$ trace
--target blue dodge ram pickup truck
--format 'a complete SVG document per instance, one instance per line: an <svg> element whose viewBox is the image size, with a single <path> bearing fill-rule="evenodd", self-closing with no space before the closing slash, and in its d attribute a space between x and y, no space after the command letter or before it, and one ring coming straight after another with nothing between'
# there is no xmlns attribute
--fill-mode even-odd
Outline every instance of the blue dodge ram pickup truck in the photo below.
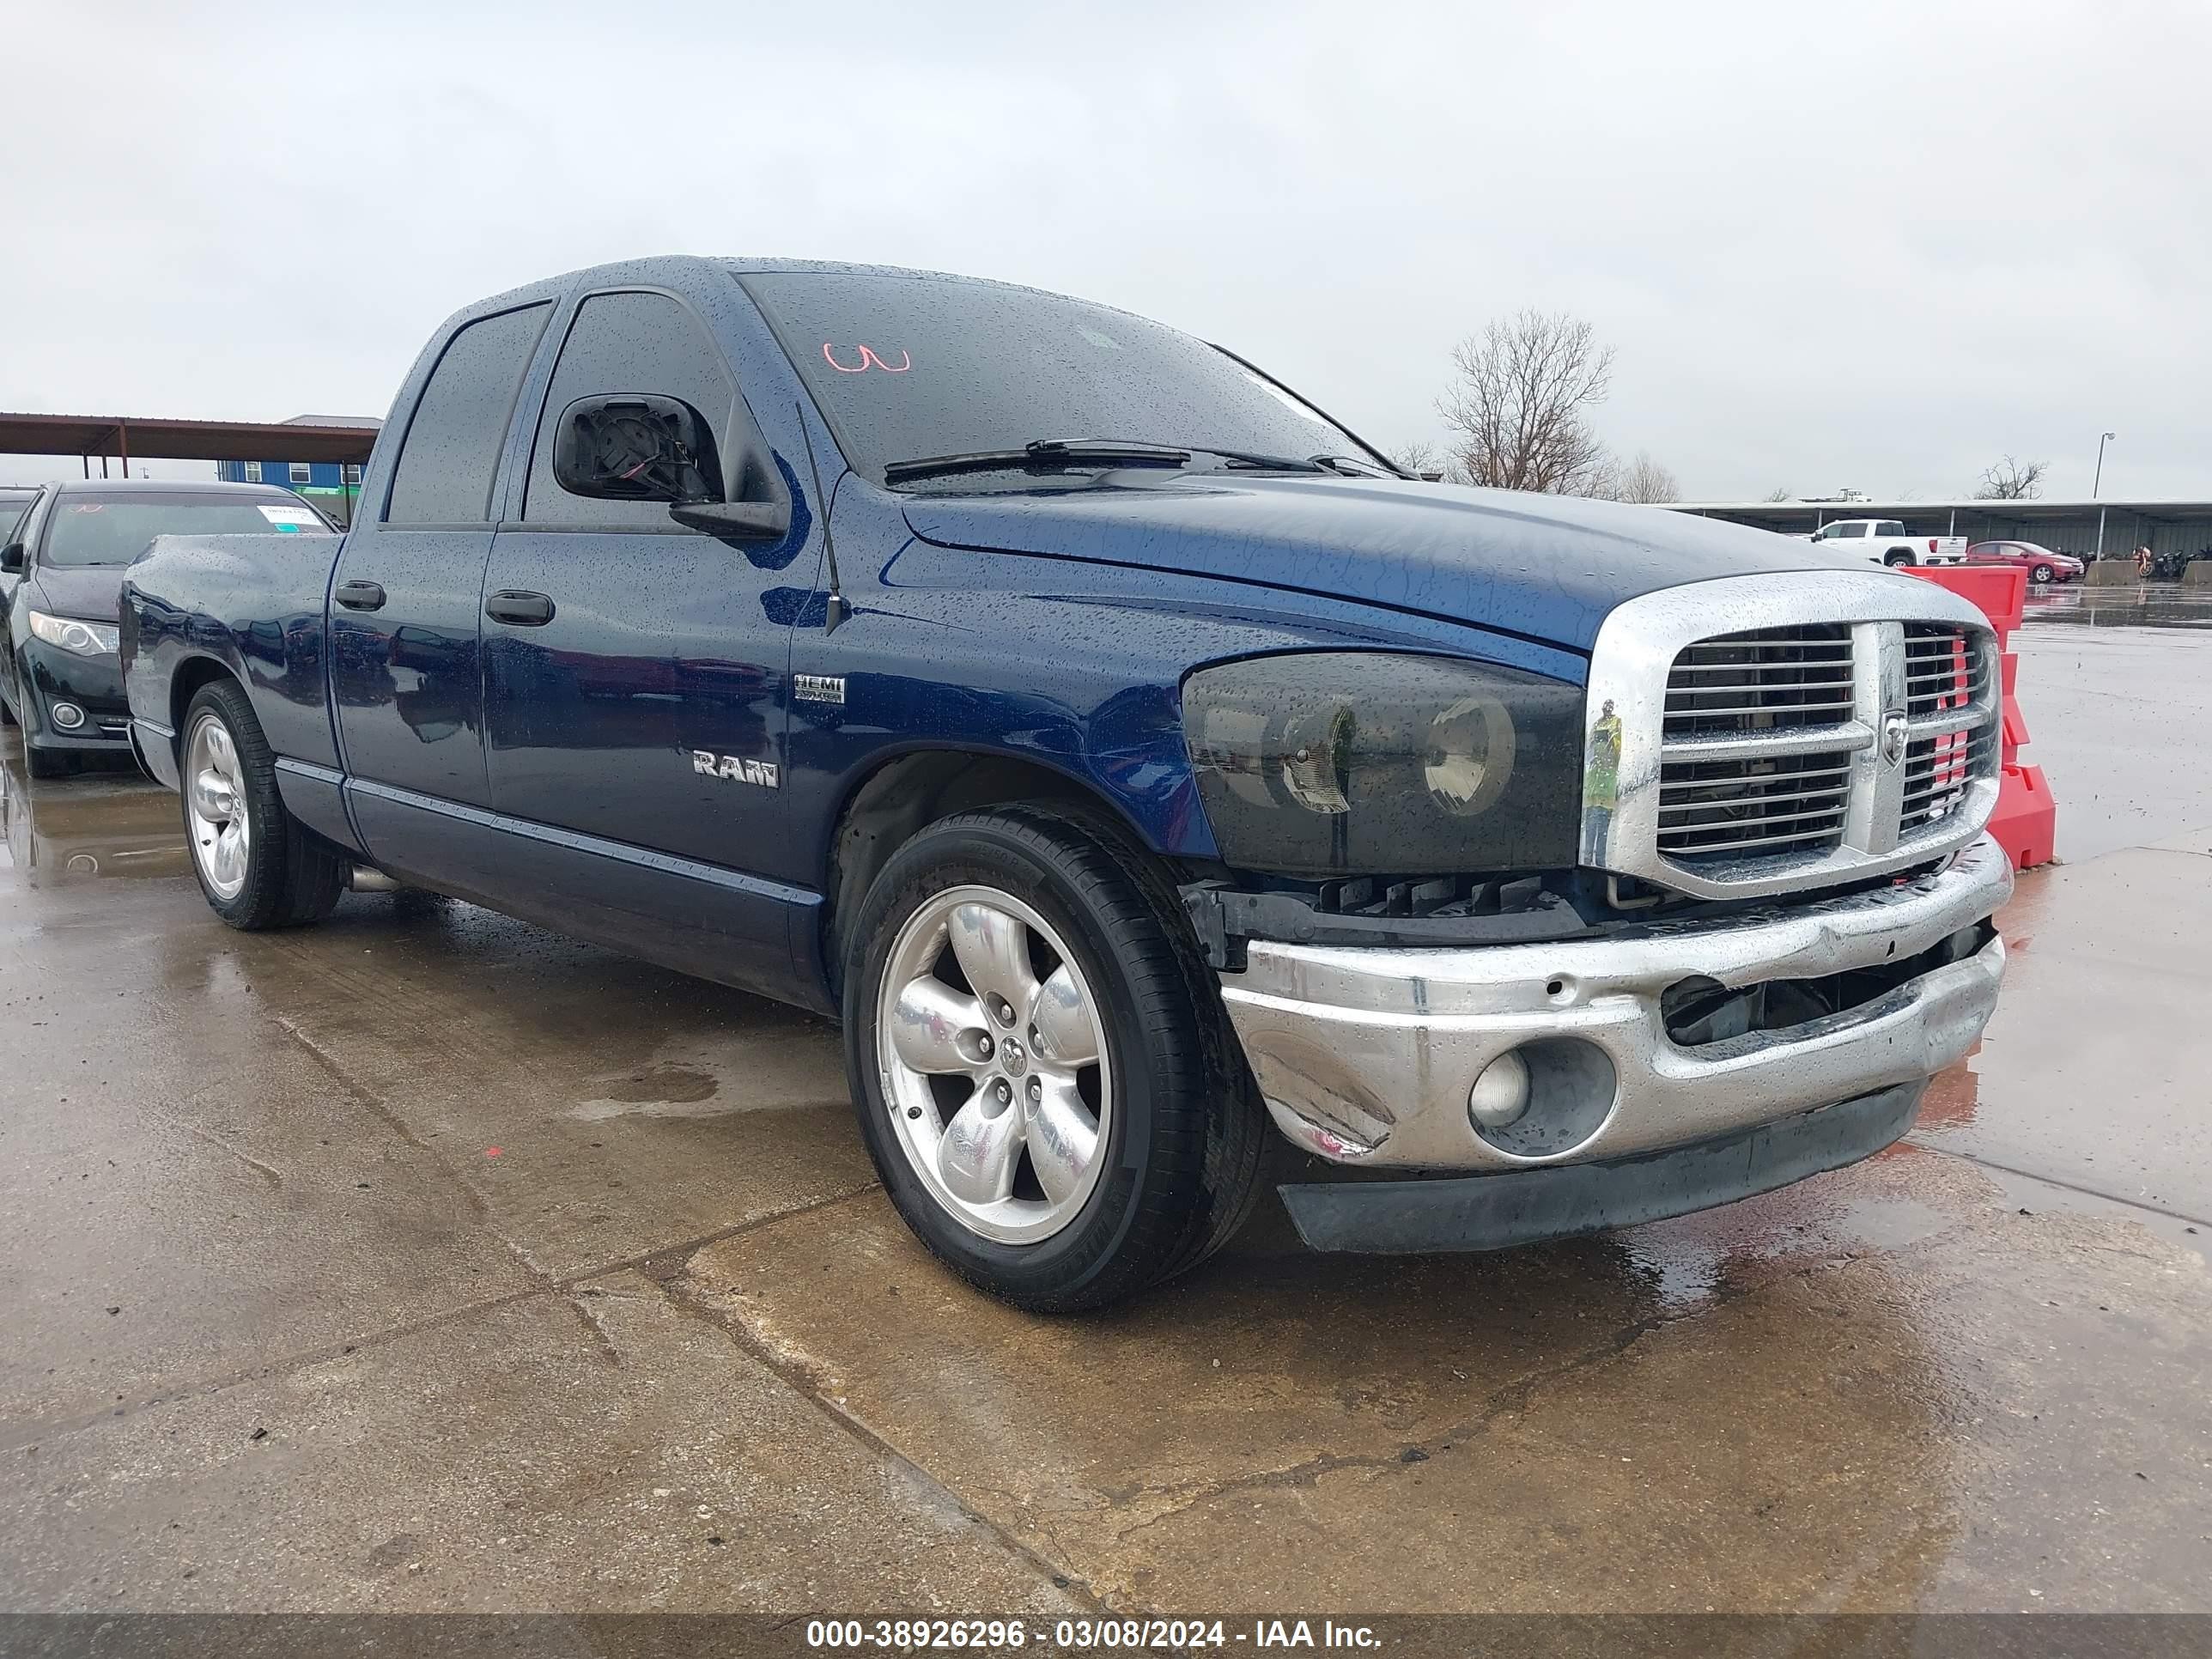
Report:
<svg viewBox="0 0 2212 1659"><path fill-rule="evenodd" d="M911 271L775 261L661 258L592 269L483 301L439 329L398 395L345 536L163 538L131 568L120 629L134 746L149 771L174 789L208 902L240 928L313 922L353 883L426 887L840 1018L859 1124L892 1200L931 1249L978 1285L1036 1310L1103 1306L1202 1260L1249 1212L1278 1137L1309 1155L1279 1188L1303 1237L1331 1250L1489 1249L1681 1213L1867 1157L1907 1129L1928 1077L1967 1053L1992 1010L2005 951L1989 919L2011 889L2008 861L1983 832L1997 787L1997 659L1980 614L1932 585L1835 565L1781 538L1645 509L1424 484L1281 384L1228 352L1120 311L1011 286Z"/></svg>

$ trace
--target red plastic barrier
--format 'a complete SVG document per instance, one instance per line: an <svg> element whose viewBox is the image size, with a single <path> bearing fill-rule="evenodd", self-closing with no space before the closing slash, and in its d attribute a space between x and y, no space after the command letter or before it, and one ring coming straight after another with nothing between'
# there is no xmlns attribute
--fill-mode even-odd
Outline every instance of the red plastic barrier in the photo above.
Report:
<svg viewBox="0 0 2212 1659"><path fill-rule="evenodd" d="M1983 611L2002 638L2022 624L2027 574L2022 569L2003 565L1962 565L1942 567L1905 567L1905 574L1926 580L1969 599Z"/></svg>
<svg viewBox="0 0 2212 1659"><path fill-rule="evenodd" d="M2017 656L2008 647L2009 635L2023 621L2028 573L2008 566L1909 567L1906 573L1966 597L1983 611L1996 632L2001 655L2002 773L1999 801L1989 827L2019 870L2050 861L2055 854L2055 803L2040 768L2022 763L2017 757L2029 736L2016 699Z"/></svg>

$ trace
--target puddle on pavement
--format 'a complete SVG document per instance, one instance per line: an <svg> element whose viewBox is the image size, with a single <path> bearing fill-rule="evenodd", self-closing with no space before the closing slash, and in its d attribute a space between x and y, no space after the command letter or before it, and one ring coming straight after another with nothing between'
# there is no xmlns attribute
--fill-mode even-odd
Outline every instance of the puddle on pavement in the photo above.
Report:
<svg viewBox="0 0 2212 1659"><path fill-rule="evenodd" d="M2075 584L2027 596L2025 620L2027 625L2188 629L2212 627L2212 588L2187 589L2176 583L2147 583L2114 587L2088 587Z"/></svg>
<svg viewBox="0 0 2212 1659"><path fill-rule="evenodd" d="M2202 762L2203 734L2212 728L2212 676L2203 672L2204 631L2212 626L2212 591L2153 584L2147 589L2068 589L2028 598L2024 624L2012 640L2020 659L2017 693L2029 735L2021 759L2043 768L2057 805L2057 851L2061 860L2078 862L2125 847L2153 843L2212 824L2212 772Z"/></svg>
<svg viewBox="0 0 2212 1659"><path fill-rule="evenodd" d="M642 1071L605 1089L604 1097L609 1103L634 1103L642 1105L683 1105L703 1102L717 1093L720 1085L712 1075L693 1068L678 1066L659 1066Z"/></svg>
<svg viewBox="0 0 2212 1659"><path fill-rule="evenodd" d="M176 798L143 778L134 769L108 763L57 780L33 780L27 774L19 732L9 730L0 745L0 880L32 886L111 878L169 877L190 873Z"/></svg>
<svg viewBox="0 0 2212 1659"><path fill-rule="evenodd" d="M567 1115L589 1123L629 1116L684 1118L716 1116L748 1109L748 1102L721 1098L720 1081L708 1072L688 1066L658 1064L611 1081L602 1080L585 1086L597 1090L596 1094L578 1103Z"/></svg>

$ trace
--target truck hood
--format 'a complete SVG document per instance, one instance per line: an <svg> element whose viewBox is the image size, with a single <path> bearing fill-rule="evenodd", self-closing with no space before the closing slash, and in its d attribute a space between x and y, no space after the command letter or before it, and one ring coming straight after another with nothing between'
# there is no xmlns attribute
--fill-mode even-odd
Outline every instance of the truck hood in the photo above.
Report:
<svg viewBox="0 0 2212 1659"><path fill-rule="evenodd" d="M32 588L35 607L50 614L112 623L118 619L122 585L128 568L122 565L94 566L58 568L42 566L37 568Z"/></svg>
<svg viewBox="0 0 2212 1659"><path fill-rule="evenodd" d="M1836 568L1834 558L1778 535L1648 507L1395 480L1135 473L1094 487L1003 494L950 494L906 498L903 514L916 535L939 544L1097 561L1328 594L1471 623L1587 653L1605 616L1622 601L1661 588L1733 574Z"/></svg>

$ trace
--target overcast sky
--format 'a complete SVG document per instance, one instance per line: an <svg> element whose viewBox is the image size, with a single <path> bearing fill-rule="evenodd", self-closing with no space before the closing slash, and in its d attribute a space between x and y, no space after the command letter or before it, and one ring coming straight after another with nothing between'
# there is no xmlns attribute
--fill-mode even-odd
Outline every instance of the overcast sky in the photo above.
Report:
<svg viewBox="0 0 2212 1659"><path fill-rule="evenodd" d="M1597 424L1619 449L1649 448L1698 500L1835 491L1958 495L2000 452L2051 462L2049 495L2087 495L2100 431L2112 428L2106 495L2212 496L2212 122L2202 90L2212 24L2204 0L2090 3L879 3L213 5L11 0L0 151L0 409L275 420L302 412L380 414L434 324L485 293L597 261L667 251L790 255L934 267L1028 283L1131 308L1217 340L1261 362L1380 443L1443 435L1433 410L1454 340L1523 304L1577 312L1620 352L1613 395ZM48 477L52 464L0 456L0 478Z"/></svg>

